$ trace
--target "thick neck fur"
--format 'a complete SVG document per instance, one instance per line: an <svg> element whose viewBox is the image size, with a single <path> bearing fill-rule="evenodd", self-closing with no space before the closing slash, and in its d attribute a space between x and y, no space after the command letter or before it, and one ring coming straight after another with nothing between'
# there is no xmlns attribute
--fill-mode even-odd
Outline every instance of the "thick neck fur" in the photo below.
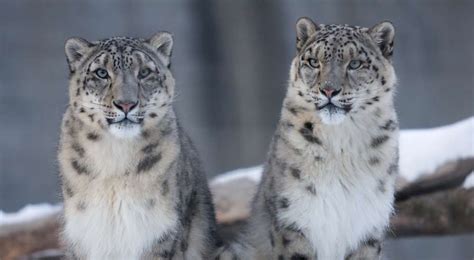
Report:
<svg viewBox="0 0 474 260"><path fill-rule="evenodd" d="M94 125L89 125L76 115L73 115L72 111L68 110L64 118L64 123L63 132L61 138L61 149L70 149L73 151L78 150L80 145L86 145L85 153L77 155L84 165L88 165L87 174L101 178L139 173L144 169L139 167L141 159L148 157L143 157L144 154L150 157L160 157L160 164L174 161L179 152L179 143L177 133L177 125L174 113L171 108L168 113L157 122L150 123L144 127L140 135L132 138L121 138L117 137L108 131ZM158 168L166 170L165 166Z"/></svg>
<svg viewBox="0 0 474 260"><path fill-rule="evenodd" d="M348 115L342 123L335 125L324 124L317 114L313 105L306 102L298 95L295 87L289 86L287 95L284 100L281 115L277 130L277 138L281 137L288 140L294 147L302 151L303 155L308 155L314 152L315 149L335 159L343 157L352 157L377 155L380 151L375 143L377 143L377 137L382 141L386 138L395 137L392 144L395 148L397 145L397 119L394 108L392 94L388 92L386 96L381 96L378 101L362 110L357 111ZM321 143L314 148L315 144ZM312 137L314 140L307 140ZM321 157L321 155L313 154L317 156Z"/></svg>
<svg viewBox="0 0 474 260"><path fill-rule="evenodd" d="M306 101L299 95L297 84L291 82L284 100L281 116L269 153L262 182L254 204L253 228L263 224L264 218L272 218L273 227L266 227L274 230L272 243L258 245L260 256L277 258L281 255L285 257L303 256L320 259L342 259L352 253L358 254L364 250L377 250L388 223L392 208L394 186L398 157L398 124L393 104L392 83L388 91L381 90L381 94L362 109L353 109L340 124L323 124L313 104ZM367 243L370 249L356 250ZM255 234L254 242L264 239Z"/></svg>

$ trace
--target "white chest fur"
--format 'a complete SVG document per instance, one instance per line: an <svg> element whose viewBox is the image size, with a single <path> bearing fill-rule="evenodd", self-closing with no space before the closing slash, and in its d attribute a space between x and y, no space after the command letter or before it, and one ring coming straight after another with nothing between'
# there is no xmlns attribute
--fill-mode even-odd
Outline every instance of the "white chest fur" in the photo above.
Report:
<svg viewBox="0 0 474 260"><path fill-rule="evenodd" d="M294 145L305 152L302 156L291 157L291 162L300 169L302 178L301 182L291 182L285 183L281 195L289 200L289 209L279 212L278 218L285 223L295 223L303 232L315 250L319 259L344 259L345 255L358 247L361 243L375 235L381 235L389 223L389 218L393 210L392 206L394 185L394 176L387 175L387 169L396 156L398 133L394 132L389 134L390 138L382 146L371 150L370 143L371 138L380 134L367 129L360 129L349 125L326 131L322 130L318 133L324 145L310 145L299 136L297 132L290 133L288 137ZM308 185L314 186L314 193L309 193L307 189ZM377 164L370 164L371 158L377 158ZM320 156L321 162L314 159Z"/></svg>
<svg viewBox="0 0 474 260"><path fill-rule="evenodd" d="M162 200L158 197L150 197L147 191L129 187L138 183L127 182L126 178L108 178L91 182L86 194L79 194L67 202L65 206L65 212L67 220L64 231L67 239L73 241L79 252L84 252L87 259L138 259L144 251L152 245L153 241L174 227L177 217L169 201ZM87 197L87 204L80 200L82 196ZM85 209L78 210L82 202Z"/></svg>
<svg viewBox="0 0 474 260"><path fill-rule="evenodd" d="M310 242L317 251L318 259L343 259L346 252L354 249L372 234L381 233L388 224L389 218L392 211L392 196L389 192L381 193L377 191L377 181L369 178L361 179L356 178L349 180L333 176L323 180L319 179L316 188L316 196L310 194L303 188L293 190L287 194L283 193L290 201L288 210L281 213L278 217L288 223L294 223L301 228Z"/></svg>
<svg viewBox="0 0 474 260"><path fill-rule="evenodd" d="M66 220L64 234L65 238L81 253L81 257L88 259L139 259L145 250L149 249L155 240L176 227L177 216L174 207L172 196L165 197L161 195L159 187L163 180L162 166L152 173L136 174L136 165L139 160L139 148L143 147L131 141L118 141L108 136L103 136L100 143L89 145L87 151L89 155L84 161L93 177L89 178L75 178L74 172L65 172L66 175L70 174L75 183L74 196L65 200L65 216ZM168 165L174 158L177 149L168 149L169 152L163 155L160 161L163 165ZM163 143L164 148L168 143Z"/></svg>

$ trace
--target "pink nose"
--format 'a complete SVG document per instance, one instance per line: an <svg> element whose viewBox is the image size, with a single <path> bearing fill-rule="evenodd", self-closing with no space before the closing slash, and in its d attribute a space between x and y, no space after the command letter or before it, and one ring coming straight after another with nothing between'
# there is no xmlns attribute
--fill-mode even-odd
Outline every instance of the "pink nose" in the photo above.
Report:
<svg viewBox="0 0 474 260"><path fill-rule="evenodd" d="M335 96L341 92L341 89L336 89L329 87L325 87L320 89L323 94L327 97L329 98Z"/></svg>
<svg viewBox="0 0 474 260"><path fill-rule="evenodd" d="M138 102L139 101L132 102L134 101L128 101L116 100L118 101L113 101L114 106L115 106L119 109L125 113L127 113L137 106Z"/></svg>

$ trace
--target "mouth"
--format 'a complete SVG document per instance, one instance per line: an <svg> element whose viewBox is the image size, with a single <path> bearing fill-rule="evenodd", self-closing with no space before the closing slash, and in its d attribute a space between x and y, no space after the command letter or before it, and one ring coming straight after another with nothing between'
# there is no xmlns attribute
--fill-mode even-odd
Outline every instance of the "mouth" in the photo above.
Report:
<svg viewBox="0 0 474 260"><path fill-rule="evenodd" d="M109 125L116 125L124 127L130 126L137 125L141 123L142 119L138 120L139 121L134 121L126 117L124 118L116 121L116 120L109 118L107 118L107 121Z"/></svg>
<svg viewBox="0 0 474 260"><path fill-rule="evenodd" d="M330 101L325 104L320 106L316 105L317 110L322 110L324 109L330 112L331 113L341 111L341 110L347 113L352 109L351 105L339 106Z"/></svg>

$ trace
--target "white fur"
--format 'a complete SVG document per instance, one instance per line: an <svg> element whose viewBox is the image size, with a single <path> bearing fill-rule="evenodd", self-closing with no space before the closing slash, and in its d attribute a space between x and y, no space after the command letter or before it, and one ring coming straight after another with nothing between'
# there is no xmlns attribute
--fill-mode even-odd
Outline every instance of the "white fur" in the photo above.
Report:
<svg viewBox="0 0 474 260"><path fill-rule="evenodd" d="M64 234L67 240L74 242L73 246L78 248L77 252L84 252L84 259L137 259L152 245L153 241L171 230L176 226L178 217L170 200L162 198L156 191L156 184L152 183L149 178L137 176L135 172L138 150L138 144L132 139L119 139L112 135L104 135L100 143L93 143L88 148L88 152L94 154L87 162L88 167L94 170L90 174L96 176L92 180L88 178L83 180L78 179L75 181L85 181L79 186L87 188L78 190L76 195L65 201L65 216L67 220L65 224ZM175 156L175 152L169 149L170 153L161 158L163 163L168 163ZM77 206L84 201L86 209L81 211L77 210ZM155 201L152 210L148 204L151 198ZM161 172L157 172L155 176L160 176Z"/></svg>
<svg viewBox="0 0 474 260"><path fill-rule="evenodd" d="M330 108L324 107L319 113L320 117L323 123L329 125L336 125L342 123L346 117L343 110L342 109L332 110Z"/></svg>
<svg viewBox="0 0 474 260"><path fill-rule="evenodd" d="M296 223L317 251L318 259L343 259L347 253L355 249L363 242L375 234L381 237L389 222L389 218L393 210L392 206L395 176L387 176L388 165L393 162L398 140L398 132L391 134L391 138L378 149L367 149L368 144L374 136L380 135L375 119L367 116L355 114L354 119L355 123L347 118L337 125L320 124L315 131L324 143L323 149L318 145L310 145L296 132L287 133L290 140L300 149L304 149L305 154L290 158L291 162L299 166L306 179L300 183L296 182L287 185L284 190L282 196L288 198L290 207L286 210L279 213L280 220L289 223ZM305 187L309 182L316 186L316 196L306 192ZM374 156L380 158L380 164L376 167L368 164L369 158ZM386 191L382 193L378 188L379 182L383 178L386 182L385 186ZM314 156L321 156L324 161L315 161Z"/></svg>
<svg viewBox="0 0 474 260"><path fill-rule="evenodd" d="M152 211L147 208L146 201L132 188L124 190L124 183L105 179L100 182L96 181L92 182L88 194L98 194L87 199L87 210L68 213L68 206L65 213L68 220L65 226L65 234L68 240L75 242L79 252L87 252L85 258L90 259L139 259L142 253L152 245L153 241L166 232L176 224L177 217L171 206L157 199L155 207L161 209ZM74 198L68 204L78 203L78 199Z"/></svg>
<svg viewBox="0 0 474 260"><path fill-rule="evenodd" d="M110 133L119 138L132 138L136 137L140 134L141 130L141 126L138 124L130 124L132 123L124 125L125 124L113 124L109 126L109 129Z"/></svg>

